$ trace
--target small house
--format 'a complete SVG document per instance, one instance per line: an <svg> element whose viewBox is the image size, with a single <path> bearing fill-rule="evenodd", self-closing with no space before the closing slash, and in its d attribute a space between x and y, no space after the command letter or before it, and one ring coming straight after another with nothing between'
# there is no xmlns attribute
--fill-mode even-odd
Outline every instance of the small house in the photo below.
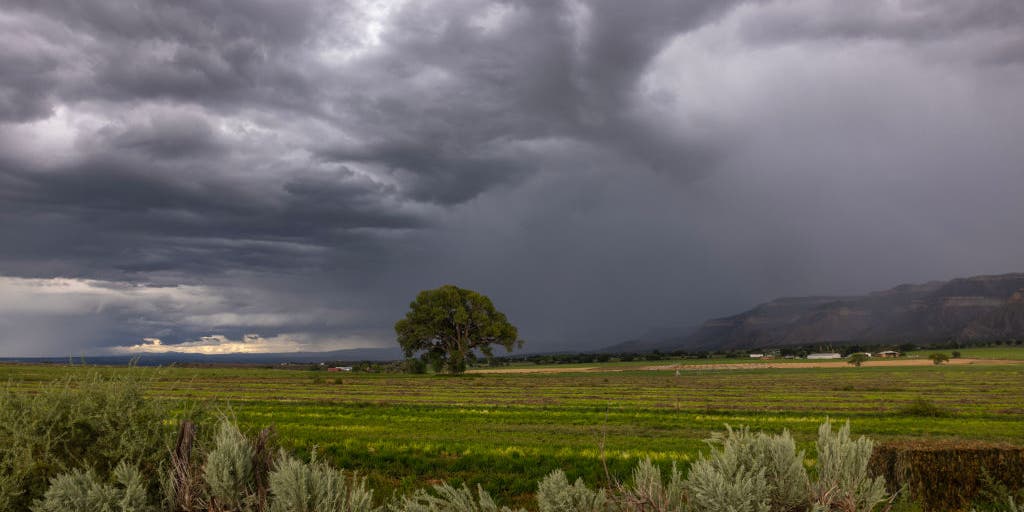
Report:
<svg viewBox="0 0 1024 512"><path fill-rule="evenodd" d="M890 358L899 357L900 353L896 351L888 350L886 351L882 351L877 353L877 357L884 358Z"/></svg>

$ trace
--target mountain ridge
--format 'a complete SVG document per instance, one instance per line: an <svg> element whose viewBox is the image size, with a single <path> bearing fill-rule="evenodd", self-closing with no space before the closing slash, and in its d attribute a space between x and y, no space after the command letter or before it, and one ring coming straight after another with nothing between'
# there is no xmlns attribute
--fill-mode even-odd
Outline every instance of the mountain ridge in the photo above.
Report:
<svg viewBox="0 0 1024 512"><path fill-rule="evenodd" d="M780 297L757 305L741 313L709 319L685 334L655 336L650 333L601 349L602 352L698 351L735 350L819 344L849 344L926 343L952 341L973 342L1024 338L1024 273L1006 273L955 278L947 281L934 280L922 283L905 283L886 289L851 295L817 295Z"/></svg>
<svg viewBox="0 0 1024 512"><path fill-rule="evenodd" d="M735 315L710 319L678 345L675 349L708 350L778 347L818 343L873 343L959 341L982 341L1024 337L1024 272L993 275L982 275L916 284L905 284L861 295L789 297L775 299Z"/></svg>

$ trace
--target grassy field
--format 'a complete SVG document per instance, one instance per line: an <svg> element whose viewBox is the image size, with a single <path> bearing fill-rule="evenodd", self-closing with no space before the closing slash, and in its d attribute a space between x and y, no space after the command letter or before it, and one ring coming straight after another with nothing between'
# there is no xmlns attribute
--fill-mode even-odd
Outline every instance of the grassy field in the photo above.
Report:
<svg viewBox="0 0 1024 512"><path fill-rule="evenodd" d="M826 418L852 421L854 432L882 440L907 437L961 438L1024 443L1024 364L992 366L790 368L684 372L631 370L612 363L606 372L531 374L491 374L456 377L425 375L378 375L266 369L102 368L102 372L146 372L155 396L208 402L234 416L249 429L274 425L284 445L305 454L313 447L333 463L368 474L375 486L406 490L441 480L482 484L507 504L526 504L537 480L555 468L565 469L570 477L582 476L592 484L606 483L602 452L611 475L622 479L638 459L649 457L667 466L674 460L684 465L705 447L703 440L726 424L775 431L790 429L805 449L810 449L815 428ZM60 366L2 365L0 379L25 392L67 373L87 370ZM934 406L941 416L923 416L912 407L923 400Z"/></svg>
<svg viewBox="0 0 1024 512"><path fill-rule="evenodd" d="M1005 346L974 348L967 348L955 349L960 352L962 358L989 359L1024 360L1024 345L1003 345ZM954 349L948 350L923 350L911 352L907 356L913 356L926 357L933 353L939 352L951 355Z"/></svg>

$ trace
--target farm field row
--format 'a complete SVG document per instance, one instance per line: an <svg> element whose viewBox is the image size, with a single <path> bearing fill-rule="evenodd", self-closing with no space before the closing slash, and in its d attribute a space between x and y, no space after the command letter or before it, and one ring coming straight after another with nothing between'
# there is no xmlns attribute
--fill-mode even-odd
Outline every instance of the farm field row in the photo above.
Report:
<svg viewBox="0 0 1024 512"><path fill-rule="evenodd" d="M668 466L673 461L686 465L705 445L703 440L727 424L771 431L791 430L803 448L810 449L816 427L826 418L851 421L855 432L881 440L909 437L954 438L1024 443L1024 364L994 366L788 368L717 371L619 371L576 373L469 375L458 377L423 375L378 375L259 369L101 368L103 372L142 372L155 396L212 403L214 409L232 414L250 430L273 424L285 446L306 453L313 447L333 463L368 474L375 486L409 489L440 480L483 484L508 504L526 503L537 479L559 467L594 484L604 484L605 462L613 475L624 476L637 460L648 457ZM0 378L24 392L84 368L34 365L0 365ZM944 416L922 416L922 401Z"/></svg>

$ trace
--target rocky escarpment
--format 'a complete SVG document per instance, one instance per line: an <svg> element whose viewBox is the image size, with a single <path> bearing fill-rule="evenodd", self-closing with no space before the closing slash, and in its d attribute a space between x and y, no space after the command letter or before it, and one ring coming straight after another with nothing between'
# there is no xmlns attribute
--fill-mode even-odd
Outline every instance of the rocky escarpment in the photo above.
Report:
<svg viewBox="0 0 1024 512"><path fill-rule="evenodd" d="M865 343L1003 340L1024 338L1024 273L980 276L914 285L902 285L888 290L857 296L781 298L736 315L709 320L680 344L678 348L695 349L735 349L820 343Z"/></svg>

